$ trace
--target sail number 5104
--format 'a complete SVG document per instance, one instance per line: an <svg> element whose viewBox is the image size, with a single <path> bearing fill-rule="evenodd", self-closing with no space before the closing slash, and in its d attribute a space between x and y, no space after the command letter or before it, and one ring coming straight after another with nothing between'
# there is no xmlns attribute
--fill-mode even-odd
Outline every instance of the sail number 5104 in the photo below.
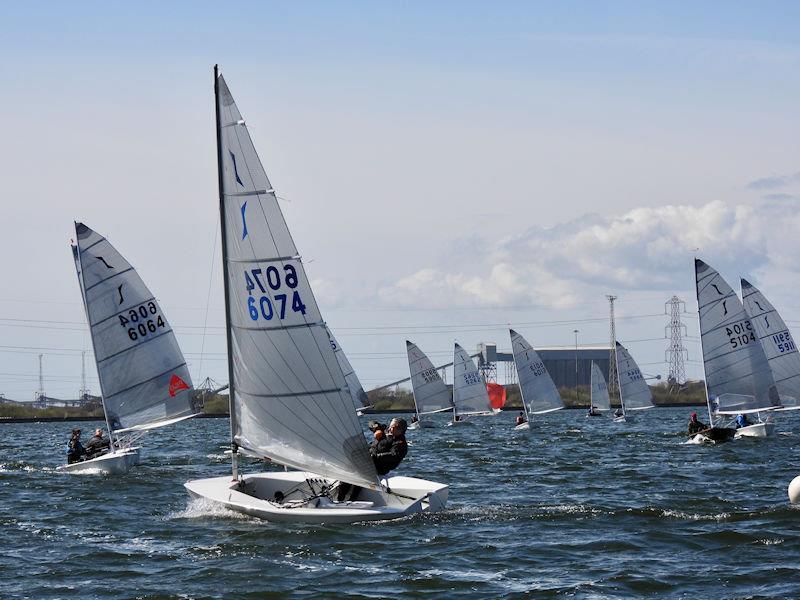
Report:
<svg viewBox="0 0 800 600"><path fill-rule="evenodd" d="M756 342L756 338L752 329L752 325L749 320L745 320L726 327L725 331L731 345L735 349L748 344L751 342Z"/></svg>
<svg viewBox="0 0 800 600"><path fill-rule="evenodd" d="M244 271L245 284L248 293L247 304L249 316L254 322L260 319L271 320L276 316L281 319L285 318L288 310L305 314L306 308L298 291L294 288L298 287L298 276L295 268L291 263L283 266L282 272L276 266L270 266L265 269L258 268ZM288 288L284 293L274 293L281 291L284 285Z"/></svg>

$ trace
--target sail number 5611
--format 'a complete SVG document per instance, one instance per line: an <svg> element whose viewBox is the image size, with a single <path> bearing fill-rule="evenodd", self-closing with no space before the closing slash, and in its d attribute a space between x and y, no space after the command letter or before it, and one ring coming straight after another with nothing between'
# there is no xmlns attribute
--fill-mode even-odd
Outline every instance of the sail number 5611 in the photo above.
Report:
<svg viewBox="0 0 800 600"><path fill-rule="evenodd" d="M245 284L248 294L247 303L249 316L254 322L260 319L271 320L276 316L281 319L285 318L288 306L293 312L306 313L306 308L297 289L298 281L297 271L292 264L283 265L283 273L275 266L269 266L265 269L258 268L244 271ZM284 284L289 289L284 293L273 293L281 290ZM257 287L262 295L253 295Z"/></svg>

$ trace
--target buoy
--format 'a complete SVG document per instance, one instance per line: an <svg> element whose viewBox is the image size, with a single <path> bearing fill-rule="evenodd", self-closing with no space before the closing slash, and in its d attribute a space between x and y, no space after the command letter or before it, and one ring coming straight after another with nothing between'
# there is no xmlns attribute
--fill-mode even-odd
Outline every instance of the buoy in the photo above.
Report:
<svg viewBox="0 0 800 600"><path fill-rule="evenodd" d="M800 476L796 476L791 482L788 487L788 494L790 502L794 504L800 503Z"/></svg>

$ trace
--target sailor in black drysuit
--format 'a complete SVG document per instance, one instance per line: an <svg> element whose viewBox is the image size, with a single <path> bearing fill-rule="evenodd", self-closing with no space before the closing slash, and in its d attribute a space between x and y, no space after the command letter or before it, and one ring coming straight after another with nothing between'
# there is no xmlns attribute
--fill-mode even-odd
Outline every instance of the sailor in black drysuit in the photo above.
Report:
<svg viewBox="0 0 800 600"><path fill-rule="evenodd" d="M370 422L370 428L373 432L374 438L369 448L369 452L379 475L384 475L397 467L406 455L408 450L405 434L407 427L406 421L400 417L392 420L388 428L375 422ZM345 482L340 482L337 489L336 502L356 501L362 488Z"/></svg>
<svg viewBox="0 0 800 600"><path fill-rule="evenodd" d="M85 450L80 440L81 430L79 429L73 429L71 437L68 443L67 452L67 463L72 464L81 461L85 454Z"/></svg>
<svg viewBox="0 0 800 600"><path fill-rule="evenodd" d="M371 444L369 451L379 475L385 475L398 466L406 456L408 449L405 434L407 428L407 424L405 420L400 418L396 418L392 420L384 435L379 437L377 436Z"/></svg>
<svg viewBox="0 0 800 600"><path fill-rule="evenodd" d="M96 429L92 438L87 444L85 448L87 460L94 458L103 454L110 449L110 440L102 436L102 429Z"/></svg>

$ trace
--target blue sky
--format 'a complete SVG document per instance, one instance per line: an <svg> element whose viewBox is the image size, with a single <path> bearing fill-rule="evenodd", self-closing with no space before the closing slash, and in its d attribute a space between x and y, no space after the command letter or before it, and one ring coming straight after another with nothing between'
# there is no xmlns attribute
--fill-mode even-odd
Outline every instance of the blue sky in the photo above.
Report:
<svg viewBox="0 0 800 600"><path fill-rule="evenodd" d="M696 251L735 285L739 274L752 279L790 321L800 321L800 304L790 294L800 247L794 240L796 203L800 195L797 118L800 6L795 3L470 3L179 3L36 2L4 5L0 28L4 90L0 101L6 125L0 160L4 166L5 196L0 213L8 233L1 239L6 283L0 295L0 393L30 399L36 387L36 353L47 354L48 392L63 396L78 388L79 351L87 342L67 244L75 218L106 234L139 270L160 299L196 372L225 380L219 278L211 280L210 337L201 343L217 222L211 66L219 61L245 116L304 258L322 309L367 387L405 376L404 341L407 337L445 363L455 340L468 349L487 339L508 347L502 324L511 323L535 345L569 345L576 325L586 343L603 343L607 336L605 293L619 294L620 338L649 372L663 372L663 302L677 292L694 311L692 257ZM699 344L692 340L690 375L700 377ZM769 189L754 182L771 177ZM208 353L200 370L200 346Z"/></svg>

